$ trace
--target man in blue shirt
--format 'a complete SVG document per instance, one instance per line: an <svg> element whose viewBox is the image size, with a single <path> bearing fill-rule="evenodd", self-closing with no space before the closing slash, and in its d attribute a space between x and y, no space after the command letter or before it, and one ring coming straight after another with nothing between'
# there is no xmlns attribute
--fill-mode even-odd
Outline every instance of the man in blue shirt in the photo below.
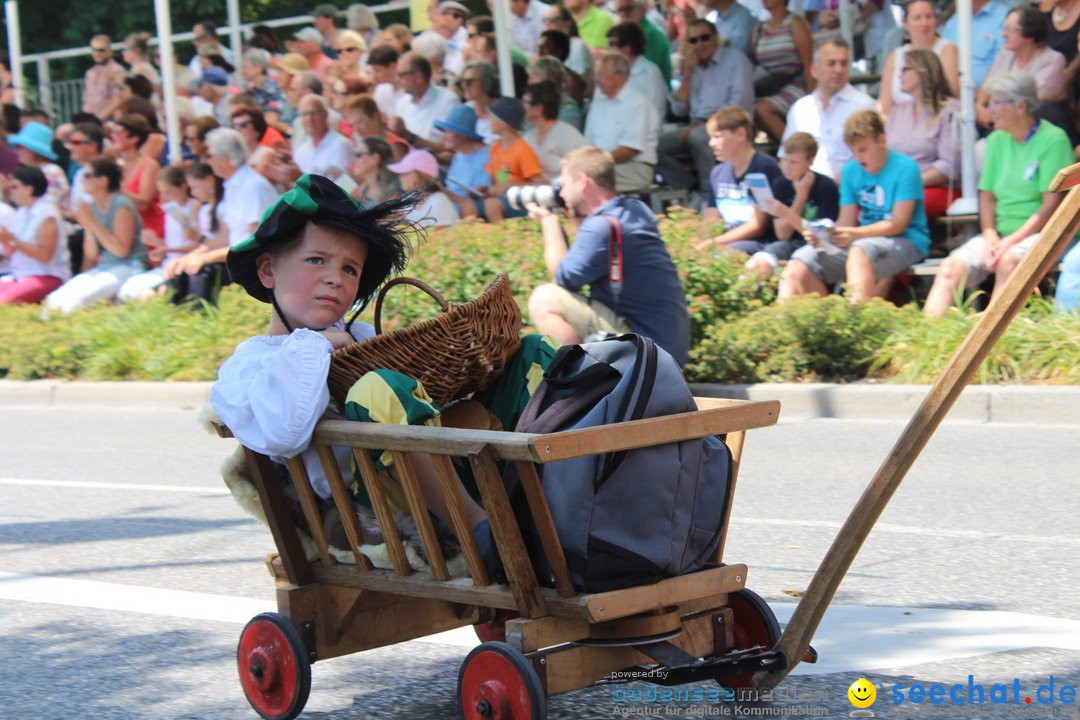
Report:
<svg viewBox="0 0 1080 720"><path fill-rule="evenodd" d="M972 0L972 40L973 84L975 88L981 87L987 73L1003 46L1002 30L1007 15L1016 3L1003 0ZM958 45L958 17L954 14L946 23L940 36Z"/></svg>
<svg viewBox="0 0 1080 720"><path fill-rule="evenodd" d="M840 186L840 211L833 232L824 234L806 233L807 245L796 251L782 275L778 296L780 300L807 293L827 294L829 285L846 281L853 302L878 295L878 284L926 257L931 241L923 201L924 193L918 166L914 160L888 148L882 118L875 110L864 110L852 114L844 125L844 138L854 156L843 168Z"/></svg>
<svg viewBox="0 0 1080 720"><path fill-rule="evenodd" d="M589 145L573 150L563 158L560 193L571 215L582 218L574 243L568 247L559 216L535 204L529 204L530 216L542 223L545 262L554 282L539 286L529 295L529 317L539 332L550 335L563 344L579 343L592 334L634 332L650 338L671 354L681 366L688 360L690 326L684 291L673 262L658 231L652 212L643 202L615 194L615 164L610 154ZM621 234L621 251L613 253L612 244ZM623 274L621 283L613 282L612 272ZM579 293L586 284L590 289L589 297Z"/></svg>

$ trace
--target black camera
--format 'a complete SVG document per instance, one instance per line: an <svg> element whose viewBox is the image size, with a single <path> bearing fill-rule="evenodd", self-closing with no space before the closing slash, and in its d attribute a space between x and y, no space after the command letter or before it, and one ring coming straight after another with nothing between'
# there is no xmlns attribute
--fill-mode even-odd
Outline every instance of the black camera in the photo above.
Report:
<svg viewBox="0 0 1080 720"><path fill-rule="evenodd" d="M548 210L564 209L566 205L559 193L560 187L558 181L550 185L539 185L511 186L506 193L507 201L511 208L520 210L525 208L527 204L534 203Z"/></svg>

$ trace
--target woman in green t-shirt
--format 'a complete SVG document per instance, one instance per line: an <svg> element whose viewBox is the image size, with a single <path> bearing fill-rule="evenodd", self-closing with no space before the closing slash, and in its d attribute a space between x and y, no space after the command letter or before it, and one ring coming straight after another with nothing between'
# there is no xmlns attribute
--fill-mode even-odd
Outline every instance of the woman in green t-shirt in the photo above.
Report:
<svg viewBox="0 0 1080 720"><path fill-rule="evenodd" d="M1072 147L1065 132L1054 125L1037 119L1040 103L1035 79L1022 71L997 74L984 85L989 97L989 108L995 129L987 138L985 158L979 181L979 219L982 232L955 250L943 261L924 307L927 316L943 316L953 304L957 289L977 287L993 272L995 280L991 301L999 295L1008 277L1038 239L1040 232L1061 200L1061 195L1050 191L1050 184L1058 171L1070 163L1073 157Z"/></svg>

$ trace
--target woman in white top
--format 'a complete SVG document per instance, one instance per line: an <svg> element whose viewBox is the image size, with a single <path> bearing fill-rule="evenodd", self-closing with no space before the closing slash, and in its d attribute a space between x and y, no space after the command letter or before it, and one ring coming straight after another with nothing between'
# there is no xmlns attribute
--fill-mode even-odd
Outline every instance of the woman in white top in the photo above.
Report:
<svg viewBox="0 0 1080 720"><path fill-rule="evenodd" d="M914 0L904 6L903 26L909 41L890 53L883 68L879 100L879 108L886 117L894 104L912 101L912 96L902 90L900 77L904 62L904 54L911 49L932 50L940 59L951 95L959 97L958 49L953 43L938 37L938 23L934 5L928 0Z"/></svg>
<svg viewBox="0 0 1080 720"><path fill-rule="evenodd" d="M20 165L13 174L10 183L11 196L17 207L11 223L11 230L0 228L0 248L10 260L11 281L0 282L0 304L40 302L47 295L61 286L70 276L66 240L62 232L62 219L58 206L46 196L48 183L42 170L34 166Z"/></svg>
<svg viewBox="0 0 1080 720"><path fill-rule="evenodd" d="M535 151L540 161L545 182L552 182L561 174L561 158L573 149L590 144L578 129L558 118L561 101L560 89L549 79L528 86L523 98L526 111L525 118L531 127L524 133L523 137Z"/></svg>

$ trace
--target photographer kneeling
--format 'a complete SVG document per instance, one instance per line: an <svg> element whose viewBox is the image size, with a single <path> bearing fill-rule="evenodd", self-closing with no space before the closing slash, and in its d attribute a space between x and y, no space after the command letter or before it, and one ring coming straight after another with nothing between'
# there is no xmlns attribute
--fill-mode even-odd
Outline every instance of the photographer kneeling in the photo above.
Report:
<svg viewBox="0 0 1080 720"><path fill-rule="evenodd" d="M571 218L581 218L573 245L568 245L558 214L533 202L527 205L530 216L542 224L545 262L554 281L533 289L528 302L531 321L538 331L551 336L563 344L578 343L595 334L633 332L651 338L683 365L688 359L690 326L684 291L673 262L659 233L652 211L641 201L615 194L615 162L609 153L590 146L573 150L562 159L559 193ZM591 288L589 298L578 292L585 284Z"/></svg>

